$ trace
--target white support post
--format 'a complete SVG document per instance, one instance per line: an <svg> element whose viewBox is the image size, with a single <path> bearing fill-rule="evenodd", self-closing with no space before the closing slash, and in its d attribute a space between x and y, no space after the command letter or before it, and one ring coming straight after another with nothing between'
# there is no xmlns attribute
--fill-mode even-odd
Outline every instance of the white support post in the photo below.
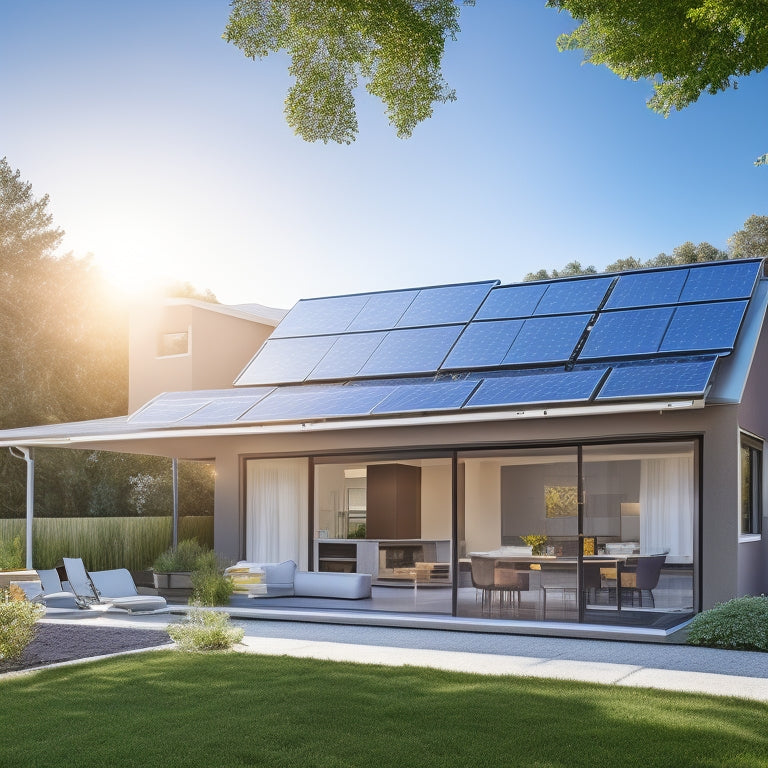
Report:
<svg viewBox="0 0 768 768"><path fill-rule="evenodd" d="M26 464L26 559L25 569L29 570L33 570L33 527L34 505L34 456L32 448L14 446L9 448L11 454L17 458L25 460Z"/></svg>

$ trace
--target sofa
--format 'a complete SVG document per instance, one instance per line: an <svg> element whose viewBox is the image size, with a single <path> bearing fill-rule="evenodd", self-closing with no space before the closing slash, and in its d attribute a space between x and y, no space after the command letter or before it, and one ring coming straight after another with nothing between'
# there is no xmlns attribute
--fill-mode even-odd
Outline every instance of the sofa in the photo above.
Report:
<svg viewBox="0 0 768 768"><path fill-rule="evenodd" d="M248 597L276 597L287 596L350 599L362 599L371 597L371 575L363 573L317 572L298 571L295 561L288 560L278 563L254 563L243 561L239 562L228 571L240 574L246 569L254 573L262 573L262 581L266 588L249 589Z"/></svg>

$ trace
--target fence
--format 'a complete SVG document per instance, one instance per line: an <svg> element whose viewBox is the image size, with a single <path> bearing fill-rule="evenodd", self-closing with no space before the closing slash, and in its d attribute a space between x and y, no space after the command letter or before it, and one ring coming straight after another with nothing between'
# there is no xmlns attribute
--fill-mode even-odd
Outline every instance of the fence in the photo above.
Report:
<svg viewBox="0 0 768 768"><path fill-rule="evenodd" d="M122 567L137 571L149 568L158 555L172 544L172 517L129 517L89 518L36 518L33 522L33 563L36 568L53 568L62 556L81 557L89 570L101 570ZM200 544L213 549L213 516L186 516L179 518L178 540L196 538ZM17 536L24 542L26 521L22 519L0 519L0 542L12 542Z"/></svg>

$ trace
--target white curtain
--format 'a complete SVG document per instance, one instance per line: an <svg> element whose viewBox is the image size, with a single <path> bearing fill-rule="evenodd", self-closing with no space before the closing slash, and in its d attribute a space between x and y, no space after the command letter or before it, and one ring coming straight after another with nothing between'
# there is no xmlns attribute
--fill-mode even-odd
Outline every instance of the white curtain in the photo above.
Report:
<svg viewBox="0 0 768 768"><path fill-rule="evenodd" d="M251 562L280 562L286 560L294 560L302 570L307 568L307 459L278 459L274 460L251 460L247 461L246 538L246 559Z"/></svg>
<svg viewBox="0 0 768 768"><path fill-rule="evenodd" d="M668 553L668 561L692 562L693 553L694 493L693 456L658 459L644 459L641 463L640 508L640 545L642 554Z"/></svg>

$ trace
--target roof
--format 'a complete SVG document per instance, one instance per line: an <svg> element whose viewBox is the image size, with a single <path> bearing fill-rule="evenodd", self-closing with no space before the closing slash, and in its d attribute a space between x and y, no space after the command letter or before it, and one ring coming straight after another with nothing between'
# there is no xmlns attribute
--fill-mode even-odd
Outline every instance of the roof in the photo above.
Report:
<svg viewBox="0 0 768 768"><path fill-rule="evenodd" d="M505 285L492 281L301 300L289 312L229 389L161 394L127 418L0 432L0 444L53 444L92 438L216 434L344 428L446 421L452 422L698 407L710 402L739 402L768 307L768 286L761 259L746 259Z"/></svg>
<svg viewBox="0 0 768 768"><path fill-rule="evenodd" d="M187 305L230 316L274 327L285 317L287 310L269 307L255 303L232 305L228 305L188 298L168 298L163 301L168 305Z"/></svg>

